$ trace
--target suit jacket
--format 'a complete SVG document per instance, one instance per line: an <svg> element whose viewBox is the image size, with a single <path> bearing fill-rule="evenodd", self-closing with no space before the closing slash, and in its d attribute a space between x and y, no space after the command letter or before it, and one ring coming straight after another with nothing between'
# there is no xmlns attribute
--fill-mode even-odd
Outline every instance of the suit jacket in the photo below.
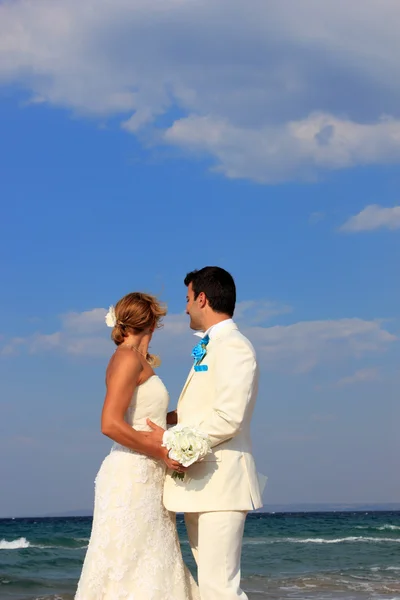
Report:
<svg viewBox="0 0 400 600"><path fill-rule="evenodd" d="M212 453L189 468L183 481L171 478L171 471L167 474L164 489L164 504L168 510L176 512L197 512L235 510L250 510L260 508L262 504L260 489L251 447L250 425L258 389L258 368L254 349L248 339L240 333L236 325L231 322L217 329L207 345L207 353L201 364L207 366L209 370L197 371L191 370L178 402L177 412L179 424L195 427L207 433L211 439Z"/></svg>

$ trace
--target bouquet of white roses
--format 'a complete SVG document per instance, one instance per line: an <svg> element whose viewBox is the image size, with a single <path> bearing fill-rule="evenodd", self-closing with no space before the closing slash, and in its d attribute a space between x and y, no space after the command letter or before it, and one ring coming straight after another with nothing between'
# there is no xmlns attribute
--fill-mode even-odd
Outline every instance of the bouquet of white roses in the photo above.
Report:
<svg viewBox="0 0 400 600"><path fill-rule="evenodd" d="M185 467L188 467L211 452L210 441L208 435L194 428L181 425L177 425L164 432L162 445L168 449L170 458L177 461ZM171 477L175 478L184 479L184 474L174 471Z"/></svg>

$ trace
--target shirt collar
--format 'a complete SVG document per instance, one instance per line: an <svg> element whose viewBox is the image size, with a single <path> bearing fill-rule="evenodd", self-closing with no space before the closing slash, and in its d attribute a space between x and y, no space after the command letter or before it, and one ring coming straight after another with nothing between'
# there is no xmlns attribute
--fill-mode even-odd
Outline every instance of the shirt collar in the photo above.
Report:
<svg viewBox="0 0 400 600"><path fill-rule="evenodd" d="M210 327L207 331L203 332L198 331L193 334L196 336L202 338L208 335L210 339L212 339L216 332L224 327L229 324L233 324L234 322L232 318L228 318Z"/></svg>

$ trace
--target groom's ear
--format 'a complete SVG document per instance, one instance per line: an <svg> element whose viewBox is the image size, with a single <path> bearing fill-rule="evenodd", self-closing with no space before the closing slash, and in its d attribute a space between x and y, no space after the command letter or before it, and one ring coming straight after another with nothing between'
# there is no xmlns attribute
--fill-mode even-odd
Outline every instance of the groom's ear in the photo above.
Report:
<svg viewBox="0 0 400 600"><path fill-rule="evenodd" d="M198 303L200 308L204 308L206 306L207 302L207 298L204 292L200 292L197 298Z"/></svg>

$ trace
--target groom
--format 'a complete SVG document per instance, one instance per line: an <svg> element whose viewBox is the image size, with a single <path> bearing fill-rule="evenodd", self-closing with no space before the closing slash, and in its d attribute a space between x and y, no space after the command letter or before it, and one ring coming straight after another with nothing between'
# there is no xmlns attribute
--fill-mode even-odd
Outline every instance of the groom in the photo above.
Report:
<svg viewBox="0 0 400 600"><path fill-rule="evenodd" d="M197 564L201 600L245 600L248 596L240 589L240 563L243 532L247 511L263 506L251 447L250 423L257 395L258 371L255 353L250 341L240 333L232 318L236 301L236 290L233 277L220 267L206 267L186 275L187 297L186 311L190 318L190 327L200 336L205 354L200 363L192 368L178 402L175 420L180 424L198 428L210 436L213 453L188 468L183 481L167 475L164 491L164 503L167 509L174 512L184 512L189 541ZM169 414L169 423L173 425L174 415Z"/></svg>

